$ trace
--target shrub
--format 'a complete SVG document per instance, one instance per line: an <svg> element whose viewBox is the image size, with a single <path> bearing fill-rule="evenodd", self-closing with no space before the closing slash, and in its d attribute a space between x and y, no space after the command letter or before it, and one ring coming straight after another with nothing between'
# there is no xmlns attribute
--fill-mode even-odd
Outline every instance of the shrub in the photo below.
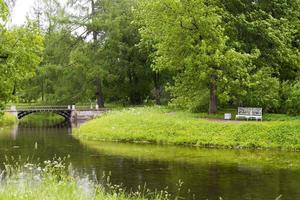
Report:
<svg viewBox="0 0 300 200"><path fill-rule="evenodd" d="M300 114L300 81L296 81L291 87L288 92L288 98L286 102L286 106L288 114L297 115L295 114Z"/></svg>

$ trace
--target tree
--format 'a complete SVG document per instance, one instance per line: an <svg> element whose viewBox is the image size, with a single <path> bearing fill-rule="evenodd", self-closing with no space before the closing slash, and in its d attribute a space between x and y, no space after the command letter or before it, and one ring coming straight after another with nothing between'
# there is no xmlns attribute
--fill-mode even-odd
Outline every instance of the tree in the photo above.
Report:
<svg viewBox="0 0 300 200"><path fill-rule="evenodd" d="M97 70L88 69L88 71L94 71L93 76L93 82L95 90L95 95L97 100L97 104L101 107L105 107L104 106L103 79L102 78L103 74L101 74L102 70L98 60L95 53L103 41L102 40L103 33L101 29L99 29L97 21L97 17L100 13L101 15L102 7L101 1L94 0L82 1L72 1L72 0L68 2L69 6L74 8L68 15L68 21L66 24L70 25L74 30L80 29L82 30L80 34L77 34L78 40L86 40L90 35L91 37L90 42L94 43L88 47L94 49L89 52L93 55L87 55L97 59L91 59L88 67L91 67Z"/></svg>
<svg viewBox="0 0 300 200"><path fill-rule="evenodd" d="M148 53L145 49L141 49L138 45L140 41L140 36L137 25L132 23L133 19L132 7L136 6L136 0L124 0L126 1L114 0L112 1L104 0L102 1L89 1L91 4L91 11L88 6L79 1L72 4L74 6L80 7L81 10L86 12L75 17L73 15L69 20L76 26L79 24L84 27L84 32L80 35L84 38L88 38L91 33L91 37L86 46L85 52L89 52L91 55L82 55L89 57L90 63L84 63L89 69L85 70L89 73L88 77L94 77L94 81L89 81L96 85L96 95L99 103L103 102L104 95L108 100L115 101L128 102L132 104L139 104L150 95L151 88L153 84L151 79L152 71L148 62L147 64ZM77 58L74 65L81 65Z"/></svg>
<svg viewBox="0 0 300 200"><path fill-rule="evenodd" d="M134 20L133 16L132 7L136 7L136 0L114 0L107 3L103 13L100 18L102 22L103 31L106 35L101 55L103 61L102 65L107 71L110 77L105 80L108 89L112 100L117 100L130 103L131 104L141 104L143 100L150 96L151 90L153 86L152 77L153 72L148 61L148 50L139 45L141 37L138 30L139 26L131 22ZM114 87L109 87L111 85Z"/></svg>
<svg viewBox="0 0 300 200"><path fill-rule="evenodd" d="M55 104L59 103L68 104L73 104L77 102L78 98L72 98L73 92L75 89L68 87L72 83L68 83L76 78L68 74L70 66L70 55L72 51L80 41L72 34L72 30L62 22L66 19L65 14L65 9L58 1L52 0L38 0L32 10L31 18L36 21L43 33L45 40L45 48L43 52L43 60L37 68L35 76L25 81L22 94L23 101L41 101L45 103Z"/></svg>
<svg viewBox="0 0 300 200"><path fill-rule="evenodd" d="M200 0L194 0L178 1L164 0L162 1L142 1L137 15L144 25L141 31L144 38L153 38L156 42L155 46L157 50L156 54L155 69L162 69L168 68L176 71L177 75L175 78L175 85L170 87L174 100L182 103L186 105L190 105L190 97L194 95L198 97L202 95L209 94L208 100L209 110L211 114L217 112L218 87L227 75L226 73L235 66L230 65L224 66L228 56L232 56L239 57L246 65L250 57L250 55L237 52L227 44L228 38L225 34L222 22L221 9L213 4ZM196 99L192 98L192 101Z"/></svg>
<svg viewBox="0 0 300 200"><path fill-rule="evenodd" d="M4 51L8 56L7 60L1 67L3 77L2 78L1 83L7 84L6 88L9 90L12 95L15 95L17 87L20 87L19 83L23 80L33 76L35 68L41 61L41 57L43 49L43 37L39 34L37 29L33 26L29 25L30 26L15 28L6 32L1 38L1 42L4 47Z"/></svg>
<svg viewBox="0 0 300 200"><path fill-rule="evenodd" d="M11 29L7 29L4 25L6 22L8 14L8 10L3 1L0 1L0 7L2 22L0 26L0 54L2 58L0 62L0 105L2 106L11 99L17 92L17 88L20 87L20 82L28 77L33 76L35 67L41 62L41 53L43 50L43 37L40 35L39 30L34 23L28 23L22 27L15 27Z"/></svg>
<svg viewBox="0 0 300 200"><path fill-rule="evenodd" d="M299 28L300 6L299 1L295 0L283 0L269 1L265 0L259 1L248 1L244 0L238 1L222 1L219 2L223 9L227 11L227 14L224 20L227 22L225 27L226 33L230 38L229 42L232 47L244 52L250 52L254 49L258 49L260 51L260 55L254 60L255 70L258 71L269 71L269 80L273 79L274 81L279 82L278 94L284 82L289 81L293 82L298 79L300 62L299 47ZM284 103L281 105L270 103L270 105L274 105L271 109L270 107L266 110L278 110L281 106L280 110L284 110ZM278 101L283 102L284 97L280 95L281 100ZM258 88L254 88L255 92L258 92ZM262 89L261 93L265 93Z"/></svg>

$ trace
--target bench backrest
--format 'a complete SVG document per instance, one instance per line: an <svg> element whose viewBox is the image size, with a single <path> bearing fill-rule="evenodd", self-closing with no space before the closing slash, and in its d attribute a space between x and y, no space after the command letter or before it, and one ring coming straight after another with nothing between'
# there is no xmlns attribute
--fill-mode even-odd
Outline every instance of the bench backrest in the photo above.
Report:
<svg viewBox="0 0 300 200"><path fill-rule="evenodd" d="M239 107L238 110L238 115L253 116L262 116L262 108L257 108L243 107Z"/></svg>

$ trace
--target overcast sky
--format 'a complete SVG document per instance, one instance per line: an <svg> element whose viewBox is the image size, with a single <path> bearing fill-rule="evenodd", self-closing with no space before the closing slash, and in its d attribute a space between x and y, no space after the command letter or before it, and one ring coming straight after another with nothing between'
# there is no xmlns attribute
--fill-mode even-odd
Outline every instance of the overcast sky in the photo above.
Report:
<svg viewBox="0 0 300 200"><path fill-rule="evenodd" d="M24 23L25 22L27 13L29 12L31 7L33 6L34 2L34 0L17 0L16 3L16 5L13 11L12 16L12 23L15 25L20 25Z"/></svg>

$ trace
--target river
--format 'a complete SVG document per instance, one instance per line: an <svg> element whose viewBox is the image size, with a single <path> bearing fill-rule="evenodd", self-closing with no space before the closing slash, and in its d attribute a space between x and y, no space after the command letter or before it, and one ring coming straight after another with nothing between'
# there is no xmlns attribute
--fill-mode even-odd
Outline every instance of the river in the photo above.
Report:
<svg viewBox="0 0 300 200"><path fill-rule="evenodd" d="M48 160L54 157L65 157L70 156L69 160L77 174L83 177L85 176L94 181L101 180L103 173L110 173L112 183L121 184L128 189L136 189L138 185L145 185L150 189L166 190L173 194L179 194L186 199L203 199L215 200L221 197L225 200L259 200L276 199L280 194L283 200L295 200L300 199L300 153L294 152L235 150L223 150L182 147L139 144L126 144L95 142L81 142L73 137L71 128L21 128L16 127L0 130L0 163L5 162L5 157L11 157L30 160L34 162L38 160Z"/></svg>

